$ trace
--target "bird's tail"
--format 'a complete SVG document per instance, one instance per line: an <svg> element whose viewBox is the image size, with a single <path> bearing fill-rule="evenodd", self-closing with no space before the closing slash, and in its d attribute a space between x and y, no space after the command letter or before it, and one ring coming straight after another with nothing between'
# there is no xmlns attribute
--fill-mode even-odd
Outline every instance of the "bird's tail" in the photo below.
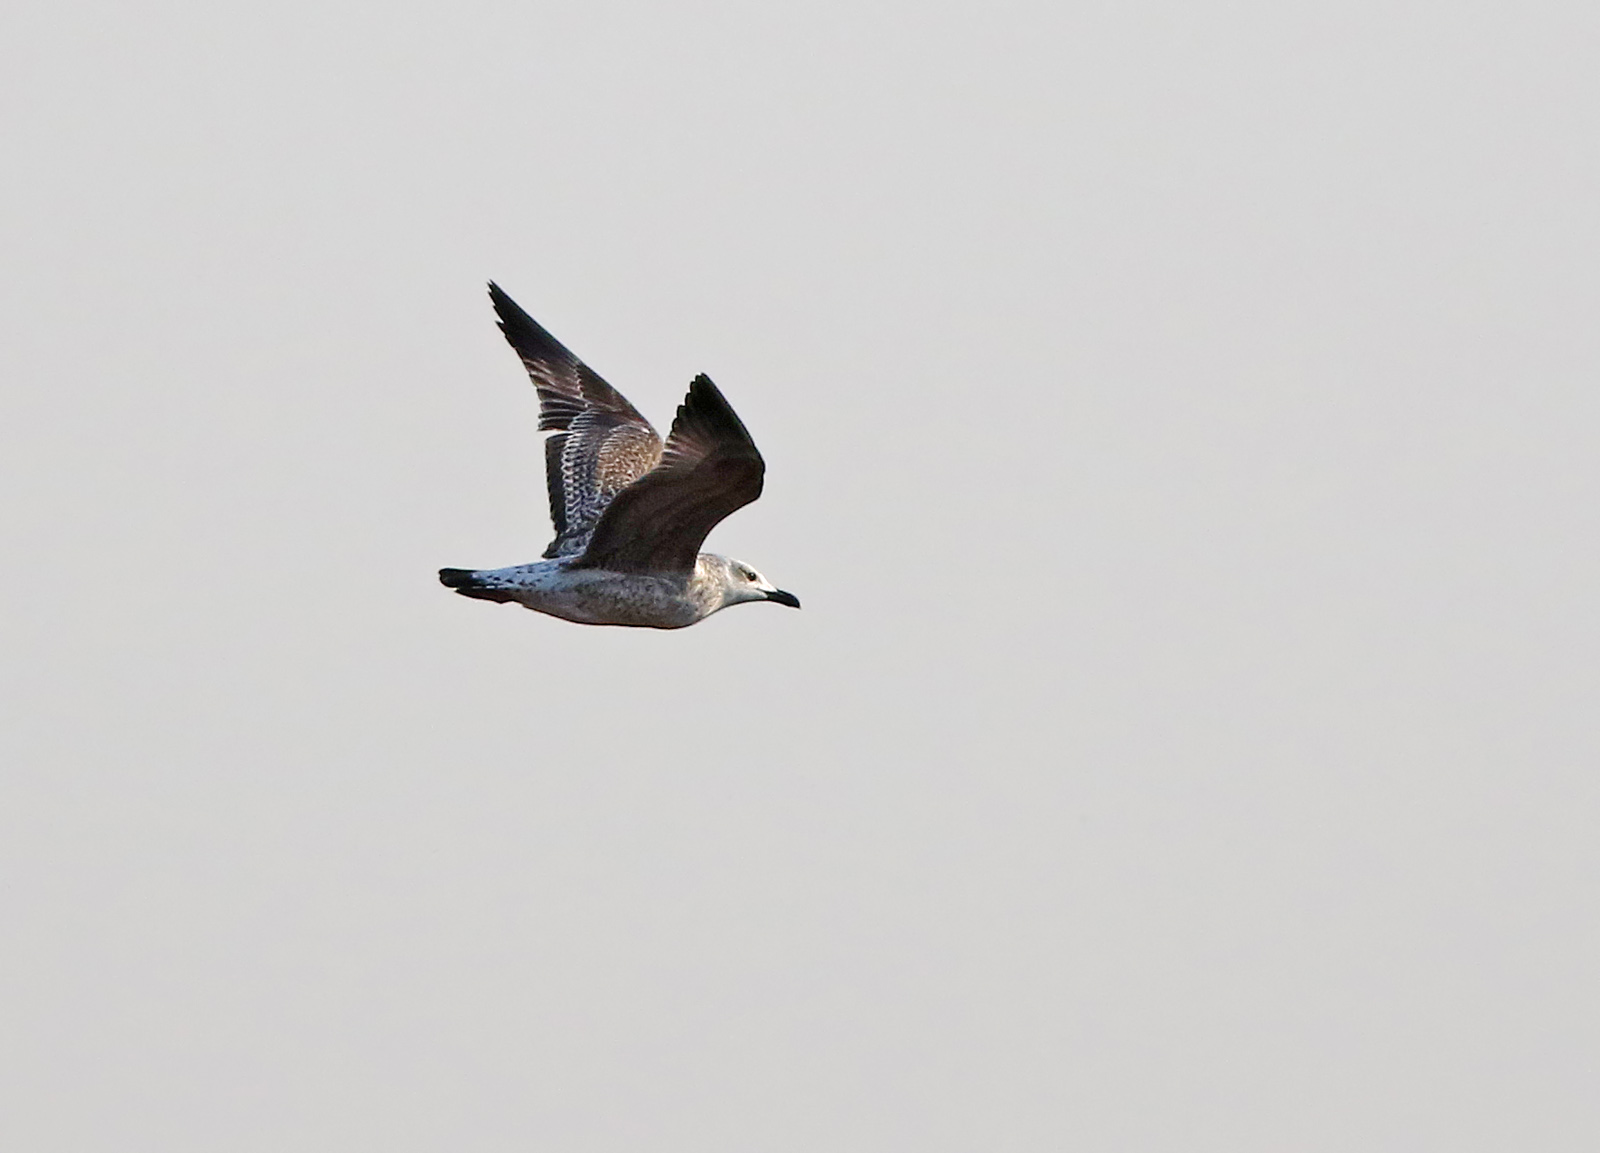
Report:
<svg viewBox="0 0 1600 1153"><path fill-rule="evenodd" d="M494 586L477 571L451 568L439 569L439 579L441 583L461 595L472 598L489 600L504 603L513 599L511 590Z"/></svg>

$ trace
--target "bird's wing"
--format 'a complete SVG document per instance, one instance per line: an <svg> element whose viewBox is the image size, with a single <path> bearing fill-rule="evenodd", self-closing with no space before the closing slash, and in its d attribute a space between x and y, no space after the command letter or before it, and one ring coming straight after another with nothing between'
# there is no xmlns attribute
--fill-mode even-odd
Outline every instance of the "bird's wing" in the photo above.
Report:
<svg viewBox="0 0 1600 1153"><path fill-rule="evenodd" d="M651 470L662 457L662 441L650 423L618 392L539 325L492 281L489 290L502 332L520 358L536 388L540 403L539 430L557 432L546 441L546 468L551 517L557 534L543 555L548 558L582 553L603 511L620 491Z"/></svg>
<svg viewBox="0 0 1600 1153"><path fill-rule="evenodd" d="M616 496L600 518L585 552L572 566L638 573L692 573L701 544L714 526L735 511L761 496L765 463L741 421L709 378L702 374L694 379L684 403L679 408L658 464Z"/></svg>

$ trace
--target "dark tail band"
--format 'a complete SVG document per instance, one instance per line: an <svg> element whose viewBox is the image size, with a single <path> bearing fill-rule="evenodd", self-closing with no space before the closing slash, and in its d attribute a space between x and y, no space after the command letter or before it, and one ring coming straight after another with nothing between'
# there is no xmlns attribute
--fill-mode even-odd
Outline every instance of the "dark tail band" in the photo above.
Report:
<svg viewBox="0 0 1600 1153"><path fill-rule="evenodd" d="M438 573L441 584L468 598L489 600L504 603L513 598L508 590L490 587L478 579L474 571L450 568L443 568Z"/></svg>

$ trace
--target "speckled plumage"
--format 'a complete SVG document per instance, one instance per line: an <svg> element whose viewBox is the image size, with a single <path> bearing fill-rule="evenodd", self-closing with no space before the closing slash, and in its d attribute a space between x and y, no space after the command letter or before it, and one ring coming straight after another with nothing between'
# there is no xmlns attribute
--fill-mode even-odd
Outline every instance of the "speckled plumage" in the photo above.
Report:
<svg viewBox="0 0 1600 1153"><path fill-rule="evenodd" d="M799 608L799 601L741 562L697 551L710 530L726 516L758 498L763 484L765 464L744 426L715 385L704 374L695 378L665 442L631 404L523 311L493 283L489 291L503 331L534 382L541 404L539 429L553 432L546 445L547 483L555 535L542 561L492 570L442 569L439 580L461 595L523 606L578 623L663 628L684 628L731 604L765 599Z"/></svg>

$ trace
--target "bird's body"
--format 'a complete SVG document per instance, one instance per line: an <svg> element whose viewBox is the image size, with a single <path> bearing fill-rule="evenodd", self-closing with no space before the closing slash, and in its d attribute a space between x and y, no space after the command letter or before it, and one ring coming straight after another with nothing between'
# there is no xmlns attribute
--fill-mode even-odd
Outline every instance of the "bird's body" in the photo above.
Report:
<svg viewBox="0 0 1600 1153"><path fill-rule="evenodd" d="M740 562L697 550L714 524L760 495L765 465L747 431L711 380L697 376L665 442L627 400L546 332L492 283L490 293L503 330L537 387L541 404L540 429L557 433L546 442L547 483L556 535L541 561L492 570L442 569L439 580L463 596L525 606L576 623L676 629L690 625L729 605L764 599L799 608L799 601Z"/></svg>
<svg viewBox="0 0 1600 1153"><path fill-rule="evenodd" d="M581 624L605 624L673 629L694 624L722 608L746 600L773 600L788 604L792 598L764 582L747 581L728 571L738 564L716 554L699 554L695 570L686 580L664 575L626 573L573 567L567 557L491 570L441 570L441 582L469 597L512 603Z"/></svg>

